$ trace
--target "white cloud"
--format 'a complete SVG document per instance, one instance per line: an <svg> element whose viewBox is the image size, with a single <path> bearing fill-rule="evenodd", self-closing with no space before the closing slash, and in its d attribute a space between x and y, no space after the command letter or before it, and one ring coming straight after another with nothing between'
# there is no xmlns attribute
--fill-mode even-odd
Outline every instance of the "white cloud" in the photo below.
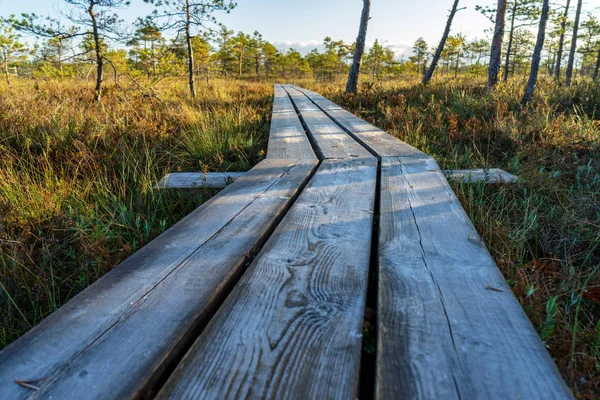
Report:
<svg viewBox="0 0 600 400"><path fill-rule="evenodd" d="M324 50L323 42L318 40L294 41L285 40L272 43L277 49L283 52L286 52L290 49L294 49L305 55L314 49L316 49L320 52ZM386 41L379 41L382 46L391 48L394 52L398 60L406 59L412 55L412 44L390 42ZM366 49L367 53L374 43L374 42L367 42Z"/></svg>
<svg viewBox="0 0 600 400"><path fill-rule="evenodd" d="M298 51L302 54L306 54L316 48L320 51L322 51L324 47L323 46L322 41L316 40L311 40L294 42L292 41L287 40L283 41L279 41L272 44L279 50L285 52L292 48Z"/></svg>

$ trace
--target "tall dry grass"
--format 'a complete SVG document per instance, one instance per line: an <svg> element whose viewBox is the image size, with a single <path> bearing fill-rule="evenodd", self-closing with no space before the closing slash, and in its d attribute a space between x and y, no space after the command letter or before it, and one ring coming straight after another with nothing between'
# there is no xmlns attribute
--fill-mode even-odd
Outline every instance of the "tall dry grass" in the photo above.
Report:
<svg viewBox="0 0 600 400"><path fill-rule="evenodd" d="M246 170L261 158L266 146L272 90L271 85L217 81L199 88L199 96L195 101L188 100L185 83L177 81L165 82L156 89L156 97L109 86L102 103L96 104L86 83L81 81L19 81L11 87L0 86L0 348L12 341L132 253L197 207L215 193L208 191L191 194L179 191L155 191L151 188L168 172L183 170Z"/></svg>
<svg viewBox="0 0 600 400"><path fill-rule="evenodd" d="M0 346L5 345L214 193L208 192L193 196L182 192L152 192L151 187L165 173L177 170L244 170L255 164L265 152L272 84L218 80L200 90L198 100L188 101L184 81L163 82L157 90L159 99L110 87L101 106L93 103L84 82L21 82L12 88L0 87ZM577 397L593 399L600 395L600 167L600 85L586 82L567 89L542 79L535 100L524 110L520 105L523 83L517 80L501 86L492 94L485 93L485 82L468 76L453 80L439 80L424 88L413 77L382 83L364 83L358 96L343 96L343 82L318 83L308 79L294 82L320 93L434 157L444 169L500 167L523 178L519 183L498 185L451 183L459 198Z"/></svg>

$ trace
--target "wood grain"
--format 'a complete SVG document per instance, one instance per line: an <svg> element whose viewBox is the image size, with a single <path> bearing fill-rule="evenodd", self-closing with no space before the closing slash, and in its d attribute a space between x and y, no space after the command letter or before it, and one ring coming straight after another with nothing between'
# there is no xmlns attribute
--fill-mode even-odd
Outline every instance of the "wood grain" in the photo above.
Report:
<svg viewBox="0 0 600 400"><path fill-rule="evenodd" d="M360 357L362 327L368 276L377 168L375 158L359 160L328 160L324 162L249 269L159 394L158 398L185 399L263 398L282 399L353 399L356 395Z"/></svg>
<svg viewBox="0 0 600 400"><path fill-rule="evenodd" d="M443 172L447 179L454 181L470 183L484 182L489 183L512 183L520 181L518 177L498 168L493 168L489 169L474 169L452 170L444 170Z"/></svg>
<svg viewBox="0 0 600 400"><path fill-rule="evenodd" d="M475 399L486 398L509 399L569 399L571 395L539 337L487 250L435 162L429 159L387 157L382 159L379 261L378 339L376 397L380 399L400 398L419 399Z"/></svg>
<svg viewBox="0 0 600 400"><path fill-rule="evenodd" d="M373 155L343 130L334 122L330 118L302 93L290 86L284 85L299 113L315 145L320 156L325 159L359 158L364 157L370 157Z"/></svg>
<svg viewBox="0 0 600 400"><path fill-rule="evenodd" d="M317 159L299 118L286 91L279 85L275 85L274 89L275 93L269 140L268 146L267 159Z"/></svg>
<svg viewBox="0 0 600 400"><path fill-rule="evenodd" d="M316 161L266 160L186 218L128 259L57 311L20 339L0 352L0 399L37 398L121 398L133 395L146 388L160 374L194 329L209 315L217 300L226 293L230 282L238 275L247 256L266 235L316 166ZM15 383L15 379L35 382L41 389L34 392Z"/></svg>
<svg viewBox="0 0 600 400"><path fill-rule="evenodd" d="M189 173L171 173L162 178L154 188L155 189L184 189L207 188L224 188L246 174L243 172L209 172L205 173L199 172L191 172Z"/></svg>
<svg viewBox="0 0 600 400"><path fill-rule="evenodd" d="M357 141L372 152L380 157L390 156L419 157L427 157L427 155L395 137L383 131L369 123L363 120L317 93L300 88L294 87L297 91L302 93L323 111L328 116L338 124ZM286 86L286 90L291 90Z"/></svg>

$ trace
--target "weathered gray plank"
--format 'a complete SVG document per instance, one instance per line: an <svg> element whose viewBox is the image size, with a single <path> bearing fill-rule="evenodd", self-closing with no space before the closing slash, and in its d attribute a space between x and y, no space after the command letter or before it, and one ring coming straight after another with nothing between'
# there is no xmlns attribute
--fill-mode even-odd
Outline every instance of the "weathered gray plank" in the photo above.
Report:
<svg viewBox="0 0 600 400"><path fill-rule="evenodd" d="M317 161L266 160L165 233L145 247L46 319L27 334L0 352L0 399L18 399L29 395L33 398L123 398L138 394L160 375L163 367L171 361L171 356L181 350L180 346L212 310L217 300L226 293L227 286L240 271L247 255L266 235L316 166ZM15 379L34 382L41 389L34 392L16 384Z"/></svg>
<svg viewBox="0 0 600 400"><path fill-rule="evenodd" d="M181 363L158 397L175 399L188 398L216 399L231 398L318 399L356 399L361 343L361 335L368 275L377 168L375 158L352 160L328 160L324 162L237 286Z"/></svg>
<svg viewBox="0 0 600 400"><path fill-rule="evenodd" d="M347 132L359 142L374 153L381 157L390 156L405 156L426 157L425 154L404 142L363 120L317 93L302 88L294 87L294 88L304 94Z"/></svg>
<svg viewBox="0 0 600 400"><path fill-rule="evenodd" d="M317 159L299 118L292 104L286 91L279 85L275 85L274 89L275 93L269 140L268 146L267 159Z"/></svg>
<svg viewBox="0 0 600 400"><path fill-rule="evenodd" d="M210 172L206 173L196 172L191 172L187 173L170 173L163 177L153 189L183 189L206 188L224 188L243 176L246 174L243 172Z"/></svg>
<svg viewBox="0 0 600 400"><path fill-rule="evenodd" d="M378 317L377 398L442 399L460 398L467 399L493 398L502 399L567 399L571 395L535 330L507 284L438 167L433 159L401 158L382 158Z"/></svg>
<svg viewBox="0 0 600 400"><path fill-rule="evenodd" d="M206 188L224 188L245 174L244 172L231 172L227 173L217 172L209 172L207 173L195 172L189 173L171 173L162 178L154 189L183 189ZM443 170L444 175L450 180L471 183L481 182L492 183L511 183L520 181L518 177L498 168L492 168L489 169Z"/></svg>
<svg viewBox="0 0 600 400"><path fill-rule="evenodd" d="M520 181L518 177L498 168L492 168L490 169L477 169L455 170L444 170L444 175L449 179L462 182L467 182L506 183L512 183Z"/></svg>
<svg viewBox="0 0 600 400"><path fill-rule="evenodd" d="M288 112L296 114L296 111L290 100L286 90L279 84L275 84L274 89L273 112L281 113Z"/></svg>
<svg viewBox="0 0 600 400"><path fill-rule="evenodd" d="M283 86L290 95L302 118L321 156L326 159L369 157L373 155L349 135L345 132L311 101L302 93L287 84Z"/></svg>

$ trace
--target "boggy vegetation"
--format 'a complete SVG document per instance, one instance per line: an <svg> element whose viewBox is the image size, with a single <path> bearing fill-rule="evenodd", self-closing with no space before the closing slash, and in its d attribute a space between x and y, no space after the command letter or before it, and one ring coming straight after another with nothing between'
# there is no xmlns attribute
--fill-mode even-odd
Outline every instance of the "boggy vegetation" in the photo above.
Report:
<svg viewBox="0 0 600 400"><path fill-rule="evenodd" d="M208 191L189 193L178 191L156 191L151 188L168 172L180 171L246 170L258 162L266 145L272 91L270 85L219 81L203 87L197 99L187 100L185 81L165 82L158 90L159 98L142 96L138 93L107 87L103 103L92 102L93 94L84 81L17 81L12 87L0 86L0 348L5 346L138 249L198 206L215 193Z"/></svg>
<svg viewBox="0 0 600 400"><path fill-rule="evenodd" d="M215 192L152 191L152 187L166 172L246 170L258 162L266 151L273 83L242 80L214 80L199 87L196 100L187 99L187 84L183 78L162 81L151 96L134 88L107 86L102 104L92 102L93 93L84 81L21 81L0 88L0 345L5 346L140 247L209 198ZM432 81L429 86L421 86L416 76L375 83L363 82L357 95L343 95L344 82L295 81L300 85L319 92L390 133L432 155L444 169L500 167L522 178L520 183L488 185L452 182L453 188L577 397L592 399L600 394L600 152L600 116L597 109L600 86L590 82L564 89L547 80L539 82L539 94L525 109L521 105L522 82L513 80L488 94L483 77Z"/></svg>

